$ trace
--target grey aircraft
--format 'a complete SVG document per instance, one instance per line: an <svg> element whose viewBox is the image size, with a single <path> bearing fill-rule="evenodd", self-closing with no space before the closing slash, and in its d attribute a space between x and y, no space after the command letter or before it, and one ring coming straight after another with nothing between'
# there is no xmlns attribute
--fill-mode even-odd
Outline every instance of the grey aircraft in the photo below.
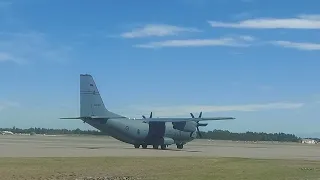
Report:
<svg viewBox="0 0 320 180"><path fill-rule="evenodd" d="M134 145L135 149L141 147L146 149L148 145L152 145L154 149L159 149L157 148L165 149L170 145L175 144L178 149L182 149L185 144L193 140L197 137L197 133L201 138L201 136L198 126L207 126L207 123L200 123L200 121L215 120L230 120L236 118L230 117L222 117L202 118L202 111L198 117L196 117L191 113L191 118L152 118L152 111L148 118L144 116L140 119L133 119L112 112L107 109L106 108L100 95L97 87L92 76L87 74L80 74L80 117L71 117L59 118L62 119L79 119L97 129L106 133L116 139L123 142Z"/></svg>

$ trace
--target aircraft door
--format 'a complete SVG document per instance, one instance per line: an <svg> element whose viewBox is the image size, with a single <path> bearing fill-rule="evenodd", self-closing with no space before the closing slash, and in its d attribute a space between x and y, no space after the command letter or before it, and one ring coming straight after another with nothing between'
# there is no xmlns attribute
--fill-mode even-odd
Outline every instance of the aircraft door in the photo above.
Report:
<svg viewBox="0 0 320 180"><path fill-rule="evenodd" d="M157 142L165 136L165 123L163 122L150 122L149 125L149 131L146 139L148 143L152 143Z"/></svg>

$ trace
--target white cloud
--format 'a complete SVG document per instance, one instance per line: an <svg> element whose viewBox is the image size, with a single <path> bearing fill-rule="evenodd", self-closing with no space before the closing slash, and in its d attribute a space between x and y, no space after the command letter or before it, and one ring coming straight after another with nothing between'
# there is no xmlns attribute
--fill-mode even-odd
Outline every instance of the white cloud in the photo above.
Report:
<svg viewBox="0 0 320 180"><path fill-rule="evenodd" d="M0 111L4 110L5 109L14 107L18 107L21 105L17 102L6 101L4 102L0 102Z"/></svg>
<svg viewBox="0 0 320 180"><path fill-rule="evenodd" d="M304 19L319 20L320 20L320 14L302 14L297 17L299 17Z"/></svg>
<svg viewBox="0 0 320 180"><path fill-rule="evenodd" d="M303 14L305 15L299 15L298 17L290 18L262 18L250 19L242 21L230 23L226 22L209 21L209 24L213 27L237 28L245 28L266 29L276 29L280 28L287 29L320 29L320 15L315 14L309 15Z"/></svg>
<svg viewBox="0 0 320 180"><path fill-rule="evenodd" d="M246 41L253 41L256 39L252 36L244 35L246 36L240 36L240 38Z"/></svg>
<svg viewBox="0 0 320 180"><path fill-rule="evenodd" d="M26 63L33 61L45 61L62 62L68 59L68 52L70 51L69 47L59 46L49 42L48 37L44 34L35 32L23 33L18 33L0 32L0 62L13 62L21 64Z"/></svg>
<svg viewBox="0 0 320 180"><path fill-rule="evenodd" d="M272 41L271 43L275 45L280 46L287 48L293 48L301 50L310 50L308 51L315 50L320 50L320 44L315 43L299 42L283 41Z"/></svg>
<svg viewBox="0 0 320 180"><path fill-rule="evenodd" d="M192 47L211 46L221 46L240 47L246 47L250 45L245 42L248 41L252 41L253 39L248 36L247 37L233 38L228 38L228 37L217 39L195 39L175 40L170 40L154 42L143 44L135 45L135 47L144 48L152 48L171 47Z"/></svg>
<svg viewBox="0 0 320 180"><path fill-rule="evenodd" d="M147 112L153 111L158 116L178 116L187 115L191 112L199 112L201 111L205 113L212 112L227 112L238 111L243 112L262 111L266 110L287 109L295 109L300 108L305 105L303 104L305 103L293 103L275 102L277 103L255 104L236 105L224 106L205 106L197 105L175 106L165 106L161 107L157 106L153 107L138 107L134 106L140 111Z"/></svg>
<svg viewBox="0 0 320 180"><path fill-rule="evenodd" d="M123 33L122 32L121 37L126 38L137 38L155 36L161 37L164 36L169 36L176 35L183 32L200 32L200 30L194 28L190 28L174 26L170 25L162 24L149 24L142 27L131 30L133 31Z"/></svg>

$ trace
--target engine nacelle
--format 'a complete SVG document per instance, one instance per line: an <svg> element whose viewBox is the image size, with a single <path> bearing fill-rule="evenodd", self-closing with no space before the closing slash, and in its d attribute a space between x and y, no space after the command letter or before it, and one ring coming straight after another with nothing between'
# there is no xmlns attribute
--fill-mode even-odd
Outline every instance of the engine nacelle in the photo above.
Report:
<svg viewBox="0 0 320 180"><path fill-rule="evenodd" d="M193 121L189 121L191 122L173 122L172 125L173 123L173 128L178 130L188 132L192 132L196 131L196 129L197 123Z"/></svg>

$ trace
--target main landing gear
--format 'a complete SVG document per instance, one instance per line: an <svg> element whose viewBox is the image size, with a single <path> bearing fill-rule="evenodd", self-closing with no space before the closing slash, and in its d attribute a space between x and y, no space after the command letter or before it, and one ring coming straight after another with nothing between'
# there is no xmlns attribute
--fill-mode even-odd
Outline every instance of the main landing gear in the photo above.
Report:
<svg viewBox="0 0 320 180"><path fill-rule="evenodd" d="M179 149L183 149L184 144L176 144L178 150ZM160 145L160 147L163 151L164 150L169 146L165 145ZM141 145L143 149L147 149L147 145L145 144L143 144ZM159 149L159 145L153 145L153 149ZM140 144L135 144L134 147L136 148L140 148Z"/></svg>
<svg viewBox="0 0 320 180"><path fill-rule="evenodd" d="M183 149L183 144L176 144L177 148L179 149Z"/></svg>
<svg viewBox="0 0 320 180"><path fill-rule="evenodd" d="M160 145L160 147L163 151L164 150L167 148L167 145ZM159 145L153 145L153 149L159 149ZM146 144L142 144L142 148L145 149L147 149L147 145ZM140 148L140 144L135 144L134 147L136 148Z"/></svg>
<svg viewBox="0 0 320 180"><path fill-rule="evenodd" d="M163 151L164 150L167 148L167 145L160 145L160 147ZM153 149L158 149L159 147L159 145L153 145Z"/></svg>
<svg viewBox="0 0 320 180"><path fill-rule="evenodd" d="M143 149L146 149L147 147L147 145L145 144L143 144L141 145ZM140 144L135 144L134 147L136 148L140 148Z"/></svg>

